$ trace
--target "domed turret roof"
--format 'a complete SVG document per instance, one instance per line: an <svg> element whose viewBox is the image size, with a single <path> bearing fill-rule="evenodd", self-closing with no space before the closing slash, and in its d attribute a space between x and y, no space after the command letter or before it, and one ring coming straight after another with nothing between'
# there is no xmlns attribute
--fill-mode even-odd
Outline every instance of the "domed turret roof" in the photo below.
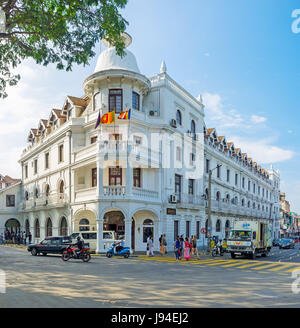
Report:
<svg viewBox="0 0 300 328"><path fill-rule="evenodd" d="M126 49L124 50L126 54L122 57L117 55L115 47L111 46L106 40L102 43L104 43L108 48L99 55L96 67L94 73L115 69L120 69L134 72L140 74L140 70L139 70L135 56L133 53ZM126 48L131 44L131 37L125 32L123 36L124 38Z"/></svg>

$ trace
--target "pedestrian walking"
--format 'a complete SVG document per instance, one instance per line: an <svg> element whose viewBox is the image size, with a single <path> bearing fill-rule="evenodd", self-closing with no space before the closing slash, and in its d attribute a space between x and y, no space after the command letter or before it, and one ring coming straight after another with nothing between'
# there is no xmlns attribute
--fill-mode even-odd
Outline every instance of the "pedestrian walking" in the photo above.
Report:
<svg viewBox="0 0 300 328"><path fill-rule="evenodd" d="M179 237L180 245L180 261L183 257L184 245L184 241L183 236L182 234L180 238Z"/></svg>
<svg viewBox="0 0 300 328"><path fill-rule="evenodd" d="M21 237L20 230L17 234L17 244L20 245L21 239Z"/></svg>
<svg viewBox="0 0 300 328"><path fill-rule="evenodd" d="M178 235L174 244L174 249L176 260L179 260L180 258L180 240Z"/></svg>
<svg viewBox="0 0 300 328"><path fill-rule="evenodd" d="M192 237L192 254L195 254L198 258L199 256L199 255L197 247L197 236L195 235L193 236Z"/></svg>
<svg viewBox="0 0 300 328"><path fill-rule="evenodd" d="M27 235L25 231L24 230L23 237L23 244L26 245L26 243Z"/></svg>
<svg viewBox="0 0 300 328"><path fill-rule="evenodd" d="M28 235L29 243L30 244L31 244L32 236L30 231L29 233L29 237Z"/></svg>
<svg viewBox="0 0 300 328"><path fill-rule="evenodd" d="M191 258L190 253L190 245L188 237L186 237L185 240L184 254L184 258L187 260L189 260Z"/></svg>
<svg viewBox="0 0 300 328"><path fill-rule="evenodd" d="M154 255L153 250L154 252L153 245L153 237L151 234L149 241L149 254L150 252L149 256L153 257Z"/></svg>
<svg viewBox="0 0 300 328"><path fill-rule="evenodd" d="M147 240L146 255L149 256L150 254L150 247L149 249L150 241L150 235L149 237L148 235Z"/></svg>
<svg viewBox="0 0 300 328"><path fill-rule="evenodd" d="M161 256L164 256L165 254L165 244L164 246L165 242L165 239L163 234L162 234L159 239L160 245L160 252Z"/></svg>

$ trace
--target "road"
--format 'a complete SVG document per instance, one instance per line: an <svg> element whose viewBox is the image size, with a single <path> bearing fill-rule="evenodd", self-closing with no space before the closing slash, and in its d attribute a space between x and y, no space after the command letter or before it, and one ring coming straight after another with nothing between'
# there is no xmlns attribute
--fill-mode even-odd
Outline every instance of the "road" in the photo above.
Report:
<svg viewBox="0 0 300 328"><path fill-rule="evenodd" d="M174 258L149 258L145 256L133 257L128 259L118 258L93 257L90 263L84 263L78 260L71 260L65 263L57 256L32 256L25 250L0 246L0 268L6 272L6 294L0 294L0 308L23 307L29 308L68 307L218 307L299 307L299 294L294 294L291 289L291 285L294 280L291 275L294 269L300 268L299 250L273 250L271 256L267 258L258 258L256 262L248 259L238 259L202 257L198 260L176 262ZM277 261L284 256L291 255L292 259L282 263Z"/></svg>

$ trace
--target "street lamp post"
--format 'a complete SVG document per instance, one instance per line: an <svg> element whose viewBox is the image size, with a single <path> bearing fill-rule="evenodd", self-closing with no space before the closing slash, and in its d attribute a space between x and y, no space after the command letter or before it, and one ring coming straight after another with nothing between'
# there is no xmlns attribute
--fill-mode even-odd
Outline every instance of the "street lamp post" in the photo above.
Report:
<svg viewBox="0 0 300 328"><path fill-rule="evenodd" d="M212 171L221 167L223 165L219 164L214 169L210 169L209 171L208 188L208 209L207 228L207 239L208 237L207 244L207 252L209 253L211 249L211 233L212 229L211 218L211 185L212 175Z"/></svg>

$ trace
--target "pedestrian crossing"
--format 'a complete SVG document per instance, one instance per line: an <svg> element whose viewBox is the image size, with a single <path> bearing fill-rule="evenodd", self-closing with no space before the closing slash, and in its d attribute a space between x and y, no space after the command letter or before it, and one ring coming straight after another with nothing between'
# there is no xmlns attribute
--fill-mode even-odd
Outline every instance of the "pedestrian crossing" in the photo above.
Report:
<svg viewBox="0 0 300 328"><path fill-rule="evenodd" d="M178 265L191 266L206 268L217 269L219 268L231 270L243 270L248 272L271 273L278 273L282 275L288 275L295 270L300 270L300 263L275 262L265 261L258 261L239 259L226 259L203 257L197 258L193 258L189 261L183 260L179 261L174 258L170 257L165 257L153 256L155 257L141 256L141 255L135 258L132 258L132 261L139 262L139 261L148 262L163 263L167 263L171 264L178 263Z"/></svg>

